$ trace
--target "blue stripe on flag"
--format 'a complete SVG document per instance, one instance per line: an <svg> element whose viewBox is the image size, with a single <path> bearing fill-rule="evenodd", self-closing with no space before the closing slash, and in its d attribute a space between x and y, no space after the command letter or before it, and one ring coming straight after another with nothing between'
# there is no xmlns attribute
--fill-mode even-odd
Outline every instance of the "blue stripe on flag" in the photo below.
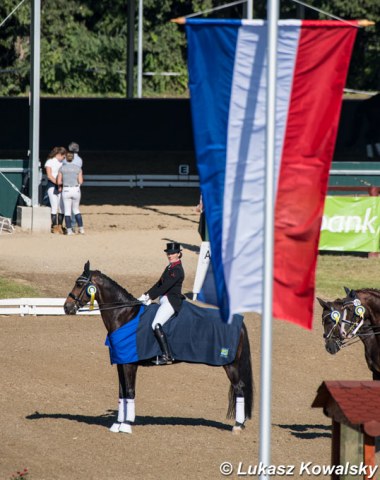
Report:
<svg viewBox="0 0 380 480"><path fill-rule="evenodd" d="M189 20L187 24L189 83L193 124L198 167L208 229L212 243L212 260L218 300L224 319L229 317L228 297L225 282L222 258L222 228L224 191L226 160L228 119L234 61L238 32L241 21L227 22L231 28L224 28L223 24L218 23L211 28L199 21Z"/></svg>

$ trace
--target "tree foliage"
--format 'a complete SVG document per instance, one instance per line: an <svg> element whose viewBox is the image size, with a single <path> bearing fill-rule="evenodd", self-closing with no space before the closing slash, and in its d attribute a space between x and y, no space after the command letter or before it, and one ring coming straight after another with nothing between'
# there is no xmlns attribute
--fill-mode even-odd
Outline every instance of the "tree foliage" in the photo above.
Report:
<svg viewBox="0 0 380 480"><path fill-rule="evenodd" d="M53 95L79 95L124 96L126 91L127 11L127 0L42 0L41 15L41 93ZM143 29L143 69L145 73L143 83L144 96L155 95L187 95L186 41L184 28L169 21L174 18L225 4L223 0L144 0ZM376 22L376 26L359 30L347 85L354 89L380 90L380 68L378 60L380 51L380 1L374 0L309 0L310 5L345 19L367 18ZM0 29L0 95L26 95L29 89L30 53L30 30L31 0L26 0ZM299 5L290 0L281 4L281 18L293 18L302 14ZM214 17L242 17L243 7L238 5L209 14ZM17 5L18 0L1 0L0 5L0 23ZM254 0L254 18L266 18L266 0ZM304 18L329 18L313 10L305 9ZM137 14L136 10L135 46L137 50Z"/></svg>

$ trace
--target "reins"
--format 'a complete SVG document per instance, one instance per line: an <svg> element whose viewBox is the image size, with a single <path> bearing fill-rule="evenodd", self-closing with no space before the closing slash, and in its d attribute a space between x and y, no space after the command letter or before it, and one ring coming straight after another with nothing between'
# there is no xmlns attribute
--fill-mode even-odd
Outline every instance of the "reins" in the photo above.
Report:
<svg viewBox="0 0 380 480"><path fill-rule="evenodd" d="M94 307L94 303L96 290L96 286L92 283L91 279L92 273L87 277L82 275L77 279L77 283L83 282L81 290L77 296L71 292L67 295L71 298L77 303L79 307L78 312L97 311L101 311L118 309L142 305L142 302L136 299L128 302L118 302L106 303L98 304L97 308ZM84 309L83 307L89 302L83 302L82 297L85 292L90 296L90 304L89 308Z"/></svg>
<svg viewBox="0 0 380 480"><path fill-rule="evenodd" d="M118 302L112 303L108 303L100 304L98 308L92 308L91 311L102 311L116 309L130 307L140 305L143 303L137 300L136 300L134 301L128 302L126 303L118 304ZM82 307L78 310L79 312L90 311L90 308L86 309L83 309ZM103 305L111 305L109 306L103 307L105 306Z"/></svg>
<svg viewBox="0 0 380 480"><path fill-rule="evenodd" d="M358 342L362 338L378 335L380 335L380 331L374 332L376 331L371 331L373 332L365 333L357 333L355 337L354 337L350 339L347 339L346 343L344 340L340 343L340 347L343 348L350 346ZM375 328L379 329L380 327L376 327L370 326L368 328L373 330Z"/></svg>

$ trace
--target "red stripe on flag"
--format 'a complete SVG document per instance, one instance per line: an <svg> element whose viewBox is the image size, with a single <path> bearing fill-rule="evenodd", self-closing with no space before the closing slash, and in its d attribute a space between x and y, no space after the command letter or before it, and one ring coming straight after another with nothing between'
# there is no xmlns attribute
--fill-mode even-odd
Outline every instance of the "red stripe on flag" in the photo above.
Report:
<svg viewBox="0 0 380 480"><path fill-rule="evenodd" d="M296 63L282 159L281 163L275 211L274 282L273 305L273 316L312 329L315 282L315 274L321 221L328 182L328 177L336 140L343 92L357 28L342 25L337 28L322 27L314 28L302 27Z"/></svg>

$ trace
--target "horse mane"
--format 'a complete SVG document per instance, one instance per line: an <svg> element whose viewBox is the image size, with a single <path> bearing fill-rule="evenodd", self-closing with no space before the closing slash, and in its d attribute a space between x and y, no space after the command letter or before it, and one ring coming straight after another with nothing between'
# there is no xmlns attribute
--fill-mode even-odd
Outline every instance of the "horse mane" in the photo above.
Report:
<svg viewBox="0 0 380 480"><path fill-rule="evenodd" d="M115 295L119 298L117 299L124 302L127 301L136 301L136 298L131 294L123 287L119 285L116 281L112 279L105 274L100 271L97 270L92 272L92 274L96 274L108 283L110 288L114 289Z"/></svg>
<svg viewBox="0 0 380 480"><path fill-rule="evenodd" d="M370 294L374 295L375 297L380 299L380 291L379 289L371 288L365 288L357 290L356 291L357 293Z"/></svg>

